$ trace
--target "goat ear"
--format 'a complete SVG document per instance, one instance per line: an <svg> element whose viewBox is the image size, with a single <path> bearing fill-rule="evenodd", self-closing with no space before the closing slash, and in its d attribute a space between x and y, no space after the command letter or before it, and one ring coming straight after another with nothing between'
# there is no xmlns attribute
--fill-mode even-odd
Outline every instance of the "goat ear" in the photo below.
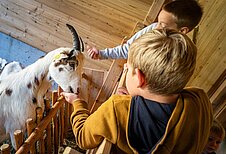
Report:
<svg viewBox="0 0 226 154"><path fill-rule="evenodd" d="M77 51L73 48L69 51L68 57L69 55L69 57L76 56L75 52Z"/></svg>
<svg viewBox="0 0 226 154"><path fill-rule="evenodd" d="M78 55L80 51L76 50L75 50L73 47L70 51L68 56L71 57L77 56Z"/></svg>

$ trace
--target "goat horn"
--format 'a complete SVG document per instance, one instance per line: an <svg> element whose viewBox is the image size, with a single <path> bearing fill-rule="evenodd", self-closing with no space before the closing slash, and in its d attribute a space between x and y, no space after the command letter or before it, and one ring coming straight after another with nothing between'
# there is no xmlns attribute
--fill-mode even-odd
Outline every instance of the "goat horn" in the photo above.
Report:
<svg viewBox="0 0 226 154"><path fill-rule="evenodd" d="M81 37L79 37L81 44L81 50L83 53L84 49L84 45L83 41Z"/></svg>
<svg viewBox="0 0 226 154"><path fill-rule="evenodd" d="M80 39L76 31L73 26L72 26L68 24L66 24L66 25L72 33L73 37L73 48L78 51L81 51L80 45L80 41L81 39L82 47L83 47L82 52L84 49L83 40L82 42L81 37Z"/></svg>

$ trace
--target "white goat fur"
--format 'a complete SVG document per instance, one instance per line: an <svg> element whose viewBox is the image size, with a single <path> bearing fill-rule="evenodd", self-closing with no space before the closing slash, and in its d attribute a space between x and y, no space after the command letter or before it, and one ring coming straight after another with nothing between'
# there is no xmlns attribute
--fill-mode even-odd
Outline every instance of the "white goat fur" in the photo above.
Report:
<svg viewBox="0 0 226 154"><path fill-rule="evenodd" d="M4 65L2 69L3 69L1 73L0 74L0 80L2 80L2 79L7 77L9 74L18 72L22 70L22 68L19 62L16 62L14 61L7 64L7 63L4 64L3 62L3 66Z"/></svg>
<svg viewBox="0 0 226 154"><path fill-rule="evenodd" d="M6 139L10 134L11 141L14 148L15 148L14 131L18 129L25 130L25 123L28 118L35 119L35 111L38 106L44 109L44 100L43 98L48 89L51 87L51 82L50 75L53 79L53 80L61 86L64 91L71 92L73 89L73 92L77 92L77 90L80 85L81 72L83 59L83 55L80 51L76 51L76 58L70 60L72 63L76 61L77 66L73 67L67 62L63 64L59 62L63 59L69 58L67 54L71 53L71 48L59 48L48 53L45 57L41 58L34 63L28 66L22 70L16 73L10 74L5 78L0 81L0 143Z"/></svg>

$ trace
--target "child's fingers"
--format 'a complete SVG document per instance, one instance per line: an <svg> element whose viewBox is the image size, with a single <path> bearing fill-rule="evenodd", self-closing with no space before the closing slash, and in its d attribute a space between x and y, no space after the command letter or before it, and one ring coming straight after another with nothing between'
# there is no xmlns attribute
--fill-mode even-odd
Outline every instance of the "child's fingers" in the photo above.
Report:
<svg viewBox="0 0 226 154"><path fill-rule="evenodd" d="M93 53L90 49L88 52L88 56L91 57Z"/></svg>
<svg viewBox="0 0 226 154"><path fill-rule="evenodd" d="M65 92L61 92L60 94L61 96L65 96Z"/></svg>

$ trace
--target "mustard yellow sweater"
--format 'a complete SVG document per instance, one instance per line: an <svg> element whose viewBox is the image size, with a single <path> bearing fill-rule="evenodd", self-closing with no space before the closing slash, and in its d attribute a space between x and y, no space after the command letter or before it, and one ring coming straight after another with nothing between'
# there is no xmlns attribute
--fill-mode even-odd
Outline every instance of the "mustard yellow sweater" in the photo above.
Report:
<svg viewBox="0 0 226 154"><path fill-rule="evenodd" d="M181 92L181 93L171 117L168 122L165 133L163 137L159 142L155 148L152 153L161 154L185 154L200 154L202 151L208 138L210 128L212 123L213 117L212 107L210 102L206 94L203 90L196 88L187 88ZM131 96L121 95L113 95L104 103L90 116L89 111L87 108L87 103L83 101L75 101L73 104L74 110L71 116L71 120L72 126L75 136L76 141L79 146L84 149L89 149L97 147L103 140L105 137L119 148L126 153L138 153L129 144L127 128L131 101Z"/></svg>

